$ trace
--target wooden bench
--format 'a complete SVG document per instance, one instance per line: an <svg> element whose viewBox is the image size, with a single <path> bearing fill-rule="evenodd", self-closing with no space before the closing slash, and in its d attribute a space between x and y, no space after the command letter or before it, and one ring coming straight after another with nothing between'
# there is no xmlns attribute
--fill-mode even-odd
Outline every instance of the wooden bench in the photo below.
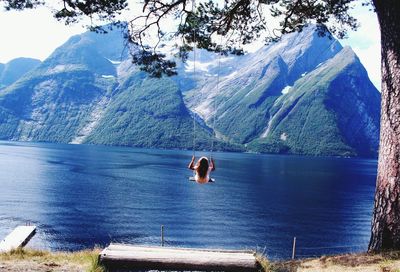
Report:
<svg viewBox="0 0 400 272"><path fill-rule="evenodd" d="M166 247L156 247L140 246L121 244L111 244L101 252L99 256L100 261L106 268L111 270L116 269L146 269L169 270L204 271L258 271L259 267L254 251L219 250L207 249L176 248Z"/></svg>

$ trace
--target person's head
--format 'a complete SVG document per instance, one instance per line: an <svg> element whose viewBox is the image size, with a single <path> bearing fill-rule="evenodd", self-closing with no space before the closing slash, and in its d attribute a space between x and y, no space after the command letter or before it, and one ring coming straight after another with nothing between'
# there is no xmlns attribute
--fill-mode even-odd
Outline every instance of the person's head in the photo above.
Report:
<svg viewBox="0 0 400 272"><path fill-rule="evenodd" d="M198 162L197 165L197 170L199 177L203 178L206 177L209 166L209 162L207 157L201 157Z"/></svg>

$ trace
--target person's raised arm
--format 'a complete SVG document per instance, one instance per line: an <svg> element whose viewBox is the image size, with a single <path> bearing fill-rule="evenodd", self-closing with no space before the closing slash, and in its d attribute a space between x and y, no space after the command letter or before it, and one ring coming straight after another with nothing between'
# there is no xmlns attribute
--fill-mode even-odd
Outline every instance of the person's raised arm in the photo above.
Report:
<svg viewBox="0 0 400 272"><path fill-rule="evenodd" d="M188 168L189 169L194 170L194 166L195 156L192 156L191 162L189 163Z"/></svg>
<svg viewBox="0 0 400 272"><path fill-rule="evenodd" d="M213 158L211 158L211 171L214 171L216 169L215 164L215 162Z"/></svg>

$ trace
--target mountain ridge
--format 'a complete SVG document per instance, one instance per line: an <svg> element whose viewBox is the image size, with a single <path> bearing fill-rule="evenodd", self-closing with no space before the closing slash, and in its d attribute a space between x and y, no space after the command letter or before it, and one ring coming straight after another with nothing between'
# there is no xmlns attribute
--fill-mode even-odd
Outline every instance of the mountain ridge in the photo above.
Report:
<svg viewBox="0 0 400 272"><path fill-rule="evenodd" d="M26 74L38 66L41 62L40 60L32 58L19 57L11 60L5 64L0 63L0 90L12 84L18 80Z"/></svg>
<svg viewBox="0 0 400 272"><path fill-rule="evenodd" d="M192 149L194 140L197 149L210 149L214 142L217 150L318 155L361 156L376 156L379 132L379 93L369 80L366 71L353 51L347 47L343 48L337 40L319 36L312 26L299 33L293 33L283 37L281 42L264 47L255 52L242 56L222 56L218 62L214 54L197 49L196 74L193 74L193 52L186 63L178 62L178 75L159 79L150 78L131 63L128 52L124 52L123 35L117 31L104 35L89 33L73 36L38 66L18 81L4 89L0 94L0 139L117 145L145 147ZM351 105L356 106L357 111L350 111Z"/></svg>

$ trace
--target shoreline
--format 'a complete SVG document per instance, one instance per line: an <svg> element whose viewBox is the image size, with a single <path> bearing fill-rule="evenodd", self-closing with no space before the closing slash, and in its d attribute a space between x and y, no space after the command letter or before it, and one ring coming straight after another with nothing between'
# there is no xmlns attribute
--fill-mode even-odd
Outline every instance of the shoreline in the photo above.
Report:
<svg viewBox="0 0 400 272"><path fill-rule="evenodd" d="M335 272L339 271L344 272L395 272L400 271L400 251L373 254L369 253L346 254L326 256L315 258L300 259L285 261L269 261L265 256L257 257L265 272ZM98 264L98 256L101 250L98 248L72 252L33 250L35 249L18 249L5 253L0 253L0 271L25 271L30 272L37 271L41 272L54 271L69 271L73 272L84 271L101 272L106 271L102 266Z"/></svg>
<svg viewBox="0 0 400 272"><path fill-rule="evenodd" d="M265 152L250 150L216 149L212 151L214 153L229 153L240 154L263 155L269 155L301 157L316 158L328 158L351 159L359 159L372 160L377 161L379 157L375 156L365 156L353 155L355 156L332 154L321 154L299 153L270 152ZM82 143L77 144L75 143L56 142L42 141L24 141L4 140L0 140L0 143L10 143L15 145L22 144L37 144L39 145L44 144L55 145L78 146L86 146L118 148L123 148L140 149L152 151L175 151L192 152L194 149L179 148L147 147L143 146L125 145L100 144ZM206 149L197 149L196 152L203 153L212 153L211 150Z"/></svg>

